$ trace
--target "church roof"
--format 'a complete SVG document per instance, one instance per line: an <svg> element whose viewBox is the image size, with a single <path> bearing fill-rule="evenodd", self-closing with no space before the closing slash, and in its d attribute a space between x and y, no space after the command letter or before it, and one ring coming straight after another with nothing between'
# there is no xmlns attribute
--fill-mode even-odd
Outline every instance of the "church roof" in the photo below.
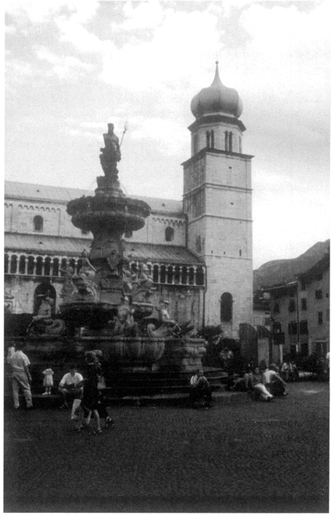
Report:
<svg viewBox="0 0 331 516"><path fill-rule="evenodd" d="M32 201L41 201L54 202L66 204L71 200L84 196L94 196L95 194L93 190L87 190L72 188L58 187L36 184L8 181L5 181L5 198L25 199ZM130 195L126 196L145 201L151 208L152 212L161 212L171 214L175 216L184 216L183 211L183 204L181 200L176 200L150 197Z"/></svg>
<svg viewBox="0 0 331 516"><path fill-rule="evenodd" d="M149 261L153 263L171 263L185 265L202 265L203 263L198 257L184 247L178 246L167 245L138 243L125 241L124 245L125 251L125 255L134 260Z"/></svg>
<svg viewBox="0 0 331 516"><path fill-rule="evenodd" d="M5 233L5 252L11 250L17 253L46 255L53 256L80 256L84 249L89 251L91 243L91 239L72 238L31 234ZM124 252L130 259L140 261L149 261L153 263L169 263L185 265L201 265L204 263L191 252L185 248L180 246L147 244L141 243L130 242L124 241Z"/></svg>
<svg viewBox="0 0 331 516"><path fill-rule="evenodd" d="M36 254L58 256L56 255L67 256L80 256L83 250L89 250L91 242L91 239L70 238L66 237L48 236L41 234L37 234L5 233L4 244L5 242L5 251L12 250L15 252L21 252L25 254Z"/></svg>

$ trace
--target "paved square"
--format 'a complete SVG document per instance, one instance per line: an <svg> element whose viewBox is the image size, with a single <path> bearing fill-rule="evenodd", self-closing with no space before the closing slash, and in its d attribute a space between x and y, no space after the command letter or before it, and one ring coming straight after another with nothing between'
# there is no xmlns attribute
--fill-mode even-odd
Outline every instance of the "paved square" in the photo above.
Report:
<svg viewBox="0 0 331 516"><path fill-rule="evenodd" d="M289 385L290 396L269 403L251 402L244 393L237 398L235 403L216 403L212 409L195 410L180 406L113 407L112 412L117 425L112 429L105 429L102 435L90 436L86 433L77 434L71 430L70 414L56 409L6 410L4 421L4 508L6 512L328 512L329 462L329 385L325 383L302 382Z"/></svg>

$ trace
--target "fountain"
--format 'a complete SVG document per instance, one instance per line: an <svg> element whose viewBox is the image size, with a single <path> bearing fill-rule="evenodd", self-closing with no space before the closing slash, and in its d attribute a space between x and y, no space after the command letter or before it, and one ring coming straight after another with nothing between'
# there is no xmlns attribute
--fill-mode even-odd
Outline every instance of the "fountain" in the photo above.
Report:
<svg viewBox="0 0 331 516"><path fill-rule="evenodd" d="M106 380L117 386L112 395L123 396L129 394L158 393L171 392L187 384L191 373L201 367L201 359L205 352L205 340L195 337L195 328L189 321L181 327L169 317L167 300L161 299L153 282L148 264L141 262L138 270L131 270L128 256L124 252L122 242L123 234L127 231L136 231L142 228L151 210L146 202L127 197L120 188L117 165L121 158L119 139L114 133L114 124L108 124L108 131L104 136L104 146L101 150L100 161L104 175L97 178L97 186L94 196L83 196L68 203L67 210L75 227L92 232L93 240L89 254L83 251L81 269L75 275L70 265L63 269L64 281L61 294L62 300L56 320L44 325L38 332L34 323L29 329L27 339L27 351L30 357L34 354L39 360L57 363L62 373L72 359L82 364L84 351L98 349L102 351Z"/></svg>

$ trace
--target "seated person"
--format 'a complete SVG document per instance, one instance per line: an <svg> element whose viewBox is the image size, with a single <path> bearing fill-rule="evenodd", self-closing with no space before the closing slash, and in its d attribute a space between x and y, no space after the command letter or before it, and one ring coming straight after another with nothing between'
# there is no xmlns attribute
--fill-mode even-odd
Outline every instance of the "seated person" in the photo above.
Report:
<svg viewBox="0 0 331 516"><path fill-rule="evenodd" d="M69 402L75 399L81 399L83 391L83 387L81 386L77 388L77 384L79 384L83 379L82 375L76 371L76 365L72 363L69 367L69 373L65 374L59 384L59 392L62 398L62 404L60 408L69 408Z"/></svg>
<svg viewBox="0 0 331 516"><path fill-rule="evenodd" d="M267 390L265 385L263 383L263 376L259 368L257 367L256 367L253 374L252 385L253 383L253 390L254 396L256 400L269 401L273 400L273 395Z"/></svg>
<svg viewBox="0 0 331 516"><path fill-rule="evenodd" d="M299 373L296 365L294 362L290 361L289 380L292 381L298 381L299 379Z"/></svg>
<svg viewBox="0 0 331 516"><path fill-rule="evenodd" d="M286 387L286 383L277 372L277 367L275 364L271 364L269 369L265 370L263 374L263 383L269 391L273 396L287 396Z"/></svg>
<svg viewBox="0 0 331 516"><path fill-rule="evenodd" d="M229 390L233 391L250 392L253 390L253 370L251 366L250 365L246 367L245 372L243 376L234 380L233 384L230 388Z"/></svg>
<svg viewBox="0 0 331 516"><path fill-rule="evenodd" d="M194 407L196 407L198 402L204 399L206 400L205 406L211 406L211 388L209 383L202 370L199 370L196 374L191 377L190 382L191 389L190 390L190 404Z"/></svg>
<svg viewBox="0 0 331 516"><path fill-rule="evenodd" d="M284 381L288 381L289 380L290 370L290 364L288 359L285 359L281 367L281 376L283 377Z"/></svg>

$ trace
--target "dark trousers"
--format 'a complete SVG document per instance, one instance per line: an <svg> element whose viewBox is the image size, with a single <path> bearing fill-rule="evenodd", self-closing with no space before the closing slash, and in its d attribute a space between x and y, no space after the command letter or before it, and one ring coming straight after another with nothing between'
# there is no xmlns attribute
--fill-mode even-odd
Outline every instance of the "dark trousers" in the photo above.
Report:
<svg viewBox="0 0 331 516"><path fill-rule="evenodd" d="M195 387L191 387L190 396L190 402L191 404L195 404L199 401L204 399L208 403L212 402L211 401L211 388L208 386L204 386L206 385L200 386L199 385Z"/></svg>
<svg viewBox="0 0 331 516"><path fill-rule="evenodd" d="M266 385L266 386L271 394L274 396L281 396L284 394L285 390L285 388L282 382L278 380L275 380Z"/></svg>
<svg viewBox="0 0 331 516"><path fill-rule="evenodd" d="M82 395L82 389L69 388L65 388L63 389L59 389L59 393L61 396L61 400L63 405L64 404L71 405L74 399L81 399Z"/></svg>

